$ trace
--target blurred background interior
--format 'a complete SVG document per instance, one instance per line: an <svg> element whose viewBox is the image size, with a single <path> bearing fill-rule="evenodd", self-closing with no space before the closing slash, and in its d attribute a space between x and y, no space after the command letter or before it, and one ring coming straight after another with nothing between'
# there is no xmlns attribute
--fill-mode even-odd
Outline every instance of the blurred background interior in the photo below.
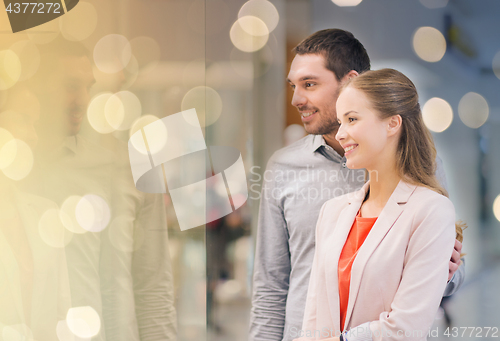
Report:
<svg viewBox="0 0 500 341"><path fill-rule="evenodd" d="M82 43L91 53L95 82L90 89L90 101L80 134L94 144L111 150L115 140L127 142L132 133L154 120L194 107L197 111L207 145L232 146L241 152L247 175L249 198L244 206L223 218L187 231L180 231L168 192L163 198L166 215L179 340L246 340L249 319L254 243L261 179L267 161L274 151L304 136L299 114L291 104L291 91L285 80L293 55L291 49L311 33L324 28L339 28L352 32L367 49L374 69L390 67L404 72L417 85L425 122L433 134L439 154L444 163L450 195L458 215L469 227L464 234L463 250L466 254L466 280L462 288L445 304L448 321L442 310L436 317L435 327L500 327L500 176L500 23L500 2L496 0L421 0L407 1L385 0L167 0L85 0L63 17L25 32L12 35L4 10L0 14L0 57L3 67L0 71L1 111L7 110L7 96L36 74L43 45L60 38ZM15 166L2 165L5 176L14 180L28 176L32 162L22 162ZM114 124L104 108L110 99L123 106L121 124ZM23 100L20 111L36 112L40 99L30 95L31 102Z"/></svg>

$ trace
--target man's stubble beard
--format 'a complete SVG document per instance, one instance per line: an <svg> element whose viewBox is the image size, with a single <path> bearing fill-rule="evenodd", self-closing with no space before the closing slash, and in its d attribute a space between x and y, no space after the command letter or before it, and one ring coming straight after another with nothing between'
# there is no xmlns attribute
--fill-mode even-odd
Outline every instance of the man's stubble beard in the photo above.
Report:
<svg viewBox="0 0 500 341"><path fill-rule="evenodd" d="M336 134L340 125L339 124L337 119L336 108L336 102L338 98L340 92L338 87L331 99L331 104L332 102L334 106L326 108L327 109L318 113L319 117L319 121L315 127L309 125L304 124L305 129L308 134L321 135Z"/></svg>
<svg viewBox="0 0 500 341"><path fill-rule="evenodd" d="M339 125L336 119L332 120L328 119L323 119L322 117L322 121L315 127L314 128L309 126L304 125L305 130L308 134L321 135L325 135L333 133L337 131L339 127Z"/></svg>
<svg viewBox="0 0 500 341"><path fill-rule="evenodd" d="M334 108L327 108L327 110L322 112L318 112L319 118L314 126L310 125L304 124L305 129L308 134L321 135L331 134L337 131L339 127L339 124L336 116L336 112Z"/></svg>

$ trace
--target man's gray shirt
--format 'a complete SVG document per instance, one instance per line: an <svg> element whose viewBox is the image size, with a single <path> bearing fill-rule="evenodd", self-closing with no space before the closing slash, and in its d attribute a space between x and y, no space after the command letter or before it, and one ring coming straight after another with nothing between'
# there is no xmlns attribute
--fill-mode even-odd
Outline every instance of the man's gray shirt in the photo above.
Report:
<svg viewBox="0 0 500 341"><path fill-rule="evenodd" d="M365 170L349 170L345 165L345 159L327 145L322 135L308 135L300 140L276 152L269 161L265 173L262 187L254 269L253 292L249 341L266 340L276 340L291 341L301 328L311 267L314 256L316 222L323 203L330 199L359 189L365 183ZM452 279L454 290L458 288L463 280L463 265ZM439 161L437 177L443 183L444 175Z"/></svg>

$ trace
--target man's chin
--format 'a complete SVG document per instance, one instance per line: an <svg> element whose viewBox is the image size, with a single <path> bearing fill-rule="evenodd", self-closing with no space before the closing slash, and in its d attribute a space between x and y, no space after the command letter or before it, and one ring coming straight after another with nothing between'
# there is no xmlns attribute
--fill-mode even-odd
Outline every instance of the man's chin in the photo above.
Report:
<svg viewBox="0 0 500 341"><path fill-rule="evenodd" d="M318 135L323 135L335 133L338 130L339 126L338 124L334 124L327 126L321 126L315 125L311 123L304 123L304 127L305 131L309 134Z"/></svg>

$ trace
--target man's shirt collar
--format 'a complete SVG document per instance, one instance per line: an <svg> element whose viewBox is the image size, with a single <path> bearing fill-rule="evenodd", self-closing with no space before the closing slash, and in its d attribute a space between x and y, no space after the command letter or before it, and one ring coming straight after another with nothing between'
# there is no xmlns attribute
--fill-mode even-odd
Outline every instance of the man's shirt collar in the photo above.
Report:
<svg viewBox="0 0 500 341"><path fill-rule="evenodd" d="M337 153L332 147L327 144L323 136L321 135L313 135L312 145L312 149L311 152L313 153L317 152L321 154L331 160L337 162L342 162L344 158Z"/></svg>

